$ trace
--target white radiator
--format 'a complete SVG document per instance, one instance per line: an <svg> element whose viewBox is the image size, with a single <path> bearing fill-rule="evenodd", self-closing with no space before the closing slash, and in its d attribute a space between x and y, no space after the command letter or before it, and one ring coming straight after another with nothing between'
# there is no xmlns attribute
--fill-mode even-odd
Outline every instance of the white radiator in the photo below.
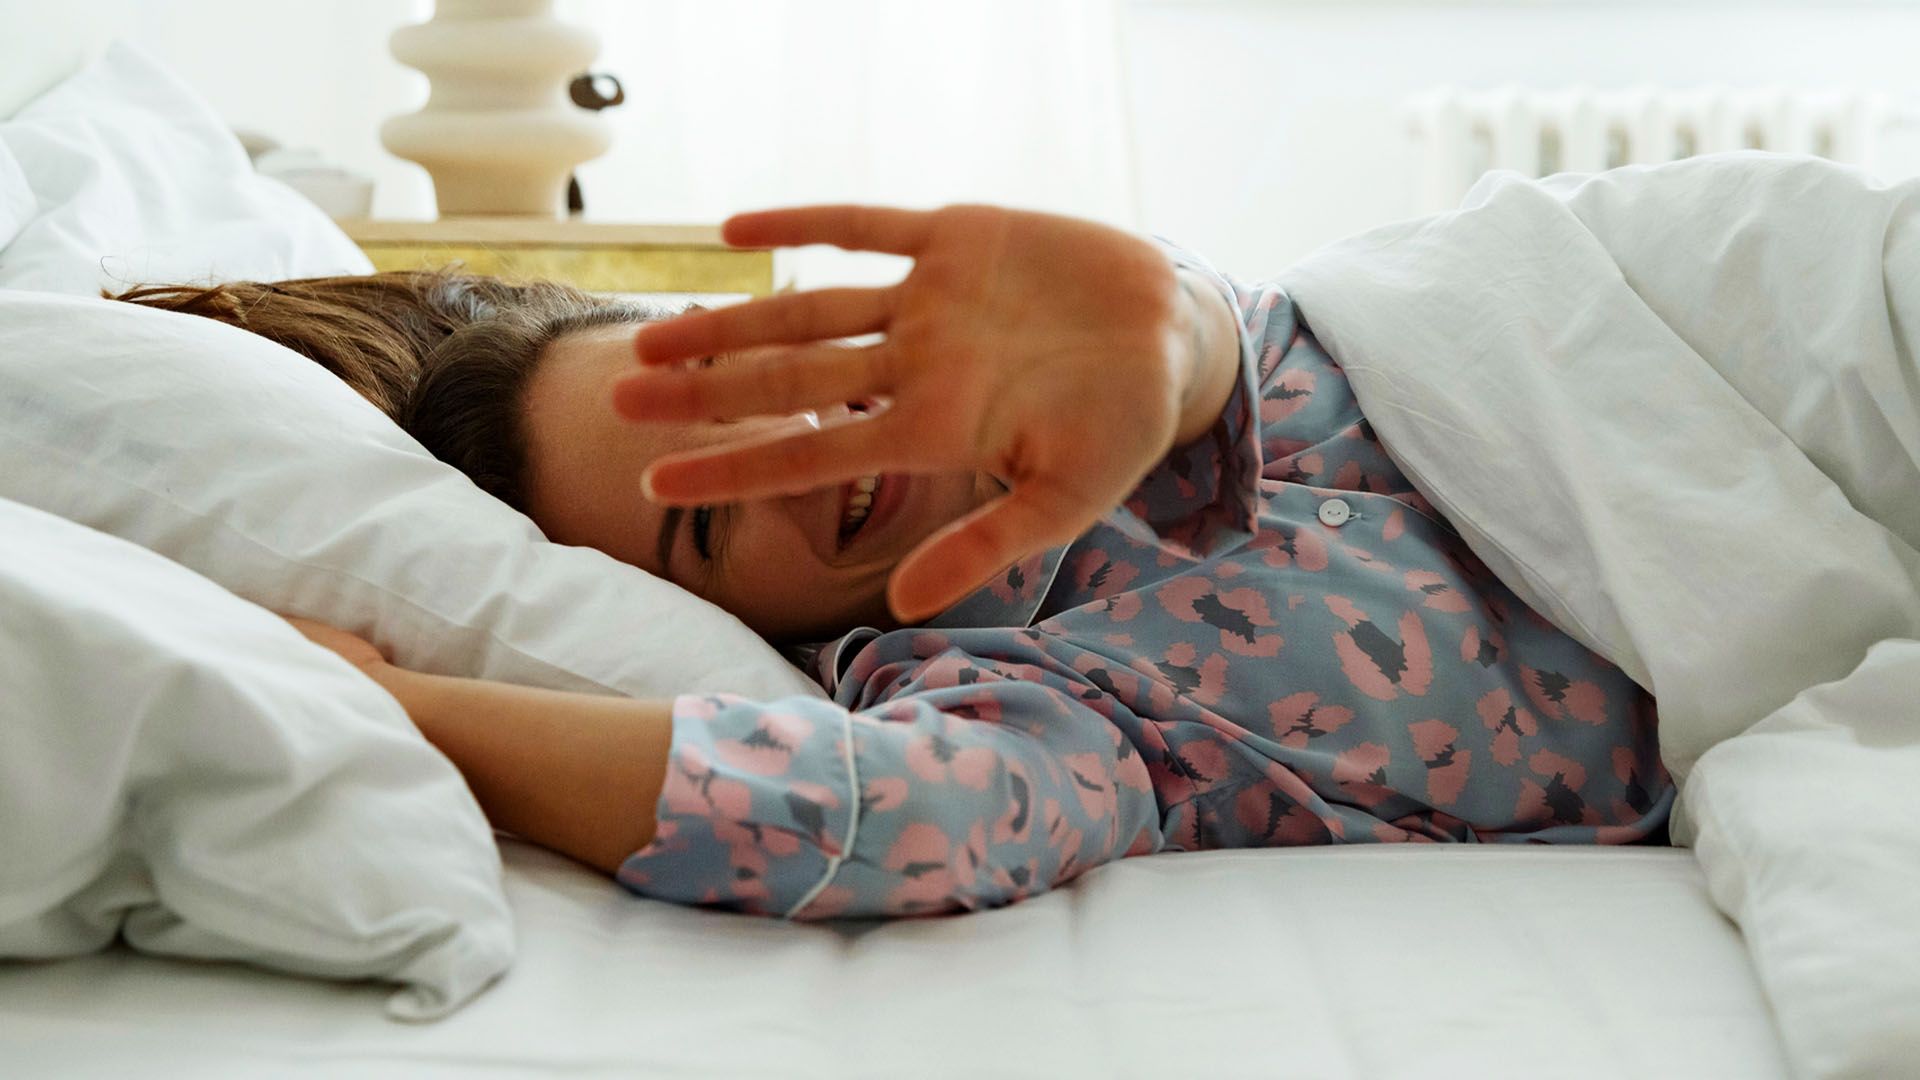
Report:
<svg viewBox="0 0 1920 1080"><path fill-rule="evenodd" d="M1507 168L1532 177L1566 171L1591 172L1631 163L1657 163L1705 153L1748 148L1815 155L1872 169L1889 106L1883 94L1853 92L1740 91L1714 88L1686 91L1639 89L1620 91L1503 89L1479 91L1439 88L1409 99L1405 107L1416 144L1416 212L1423 213L1453 208L1483 172Z"/></svg>

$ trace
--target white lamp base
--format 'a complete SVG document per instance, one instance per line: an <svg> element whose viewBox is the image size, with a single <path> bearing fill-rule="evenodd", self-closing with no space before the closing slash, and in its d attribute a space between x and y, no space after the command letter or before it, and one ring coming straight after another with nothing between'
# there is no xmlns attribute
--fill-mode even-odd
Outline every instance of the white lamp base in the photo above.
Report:
<svg viewBox="0 0 1920 1080"><path fill-rule="evenodd" d="M571 104L566 91L571 79L584 72L598 51L597 35L552 18L553 0L438 0L433 17L426 23L401 28L391 36L394 57L429 76L430 101L418 112L390 118L381 128L382 143L392 154L422 164L433 178L440 216L500 214L565 217L568 179L578 164L604 153L612 141L606 121Z"/></svg>

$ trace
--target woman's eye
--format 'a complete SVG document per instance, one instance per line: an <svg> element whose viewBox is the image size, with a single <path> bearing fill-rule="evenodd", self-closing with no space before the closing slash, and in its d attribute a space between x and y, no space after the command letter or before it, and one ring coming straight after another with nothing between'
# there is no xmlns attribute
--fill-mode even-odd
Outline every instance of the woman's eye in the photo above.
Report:
<svg viewBox="0 0 1920 1080"><path fill-rule="evenodd" d="M692 535L695 548L702 559L710 561L709 533L713 511L711 506L701 505L696 508L691 516Z"/></svg>

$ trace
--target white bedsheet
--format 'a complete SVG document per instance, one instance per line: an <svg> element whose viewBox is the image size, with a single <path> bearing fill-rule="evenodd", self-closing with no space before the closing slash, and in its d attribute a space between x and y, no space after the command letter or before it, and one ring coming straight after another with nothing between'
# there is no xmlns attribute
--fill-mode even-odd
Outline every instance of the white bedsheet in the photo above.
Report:
<svg viewBox="0 0 1920 1080"><path fill-rule="evenodd" d="M1070 887L1012 907L954 918L849 926L786 924L637 900L560 858L509 839L504 852L521 953L504 979L452 1018L422 1028L380 1018L381 991L140 956L123 949L43 967L0 966L0 1057L11 1075L254 1077L784 1076L825 1077L1295 1076L1318 1080L1459 1077L1603 1078L1658 1076L1760 1080L1787 1075L1777 1035L1737 932L1714 908L1695 862L1685 850L1408 846L1158 855L1100 867Z"/></svg>
<svg viewBox="0 0 1920 1080"><path fill-rule="evenodd" d="M1280 277L1317 335L1347 370L1361 405L1388 450L1492 568L1524 598L1650 688L1659 702L1662 757L1683 788L1673 825L1675 843L1694 845L1718 905L1742 925L1797 1071L1810 1076L1913 1076L1920 1067L1920 702L1920 248L1920 181L1889 188L1819 159L1740 154L1536 183L1505 175L1481 182L1460 212L1382 229L1320 252Z"/></svg>

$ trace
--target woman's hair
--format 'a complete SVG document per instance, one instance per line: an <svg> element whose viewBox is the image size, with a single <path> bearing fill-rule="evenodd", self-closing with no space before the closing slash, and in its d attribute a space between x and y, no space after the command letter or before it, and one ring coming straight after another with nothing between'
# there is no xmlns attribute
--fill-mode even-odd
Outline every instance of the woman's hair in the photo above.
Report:
<svg viewBox="0 0 1920 1080"><path fill-rule="evenodd" d="M508 282L497 278L444 271L399 271L268 283L239 282L206 286L161 285L135 288L110 298L214 319L266 337L320 364L396 421L436 457L462 471L480 487L518 510L526 511L524 390L547 345L567 333L602 325L650 321L671 313L652 306L595 296L555 282Z"/></svg>

